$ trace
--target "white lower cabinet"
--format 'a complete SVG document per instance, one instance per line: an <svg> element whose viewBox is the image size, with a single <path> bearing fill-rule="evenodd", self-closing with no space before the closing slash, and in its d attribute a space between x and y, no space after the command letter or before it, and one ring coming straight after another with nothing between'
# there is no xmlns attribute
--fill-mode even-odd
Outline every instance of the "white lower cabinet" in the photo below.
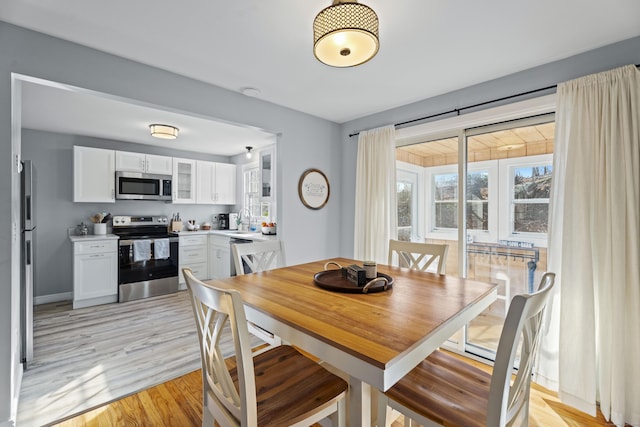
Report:
<svg viewBox="0 0 640 427"><path fill-rule="evenodd" d="M209 237L209 255L210 277L212 279L221 279L230 277L230 267L231 263L230 254L230 237L211 235Z"/></svg>
<svg viewBox="0 0 640 427"><path fill-rule="evenodd" d="M117 254L118 240L91 240L89 241L77 241L73 243L74 256L73 261L73 309L108 303L117 302L118 298L118 263Z"/></svg>
<svg viewBox="0 0 640 427"><path fill-rule="evenodd" d="M180 235L179 240L179 282L181 290L186 289L186 285L182 269L187 267L191 269L195 277L201 280L205 280L209 278L207 253L208 242L208 238L207 234L196 234L192 235Z"/></svg>

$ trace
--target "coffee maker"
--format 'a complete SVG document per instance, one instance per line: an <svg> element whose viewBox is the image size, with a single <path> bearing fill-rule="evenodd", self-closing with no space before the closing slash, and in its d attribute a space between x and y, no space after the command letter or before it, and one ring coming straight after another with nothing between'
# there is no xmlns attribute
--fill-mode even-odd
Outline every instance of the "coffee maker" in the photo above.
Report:
<svg viewBox="0 0 640 427"><path fill-rule="evenodd" d="M218 229L222 230L226 230L229 229L229 214L227 213L222 213L217 215L218 225Z"/></svg>

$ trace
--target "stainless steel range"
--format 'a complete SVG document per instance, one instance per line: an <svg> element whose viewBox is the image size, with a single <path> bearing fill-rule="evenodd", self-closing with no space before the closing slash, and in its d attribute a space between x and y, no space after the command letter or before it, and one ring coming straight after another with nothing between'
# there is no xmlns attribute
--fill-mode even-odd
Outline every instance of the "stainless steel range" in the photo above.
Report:
<svg viewBox="0 0 640 427"><path fill-rule="evenodd" d="M113 216L113 233L120 237L119 244L118 282L119 286L119 302L123 302L170 293L178 291L178 260L179 252L177 235L168 232L168 220L166 216Z"/></svg>

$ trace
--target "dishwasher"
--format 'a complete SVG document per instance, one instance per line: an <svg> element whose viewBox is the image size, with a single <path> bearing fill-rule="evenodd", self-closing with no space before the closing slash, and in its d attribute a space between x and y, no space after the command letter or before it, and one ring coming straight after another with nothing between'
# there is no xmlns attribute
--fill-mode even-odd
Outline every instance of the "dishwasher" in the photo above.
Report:
<svg viewBox="0 0 640 427"><path fill-rule="evenodd" d="M237 238L231 238L229 243L230 261L230 276L236 276L237 274L235 263L233 255L233 251L231 249L233 244L238 244L253 243L253 241L245 239ZM247 263L243 260L243 268L246 273L248 267Z"/></svg>

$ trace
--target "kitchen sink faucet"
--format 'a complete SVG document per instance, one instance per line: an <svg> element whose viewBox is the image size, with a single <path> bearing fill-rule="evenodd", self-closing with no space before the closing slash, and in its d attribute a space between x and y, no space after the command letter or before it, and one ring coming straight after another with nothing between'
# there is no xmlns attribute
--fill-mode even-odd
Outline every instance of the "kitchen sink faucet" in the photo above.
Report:
<svg viewBox="0 0 640 427"><path fill-rule="evenodd" d="M250 228L253 218L251 214L251 212L248 208L244 207L238 212L238 216L239 228L243 231L248 231ZM247 224L243 218L243 214L245 211L247 215L244 218L248 218L248 222Z"/></svg>

